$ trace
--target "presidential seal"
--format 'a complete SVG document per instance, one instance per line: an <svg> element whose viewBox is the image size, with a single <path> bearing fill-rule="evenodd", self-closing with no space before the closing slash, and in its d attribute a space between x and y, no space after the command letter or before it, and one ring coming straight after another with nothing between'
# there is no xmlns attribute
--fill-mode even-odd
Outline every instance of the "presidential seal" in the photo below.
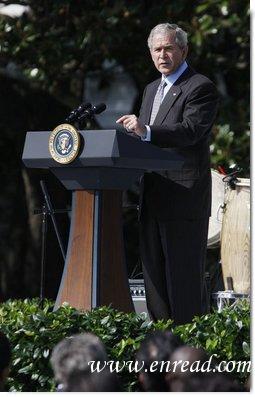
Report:
<svg viewBox="0 0 255 397"><path fill-rule="evenodd" d="M78 131L72 125L68 124L62 124L58 126L51 132L49 140L49 149L50 153L54 160L62 164L67 164L72 162L77 156L79 151L80 145L80 136Z"/></svg>

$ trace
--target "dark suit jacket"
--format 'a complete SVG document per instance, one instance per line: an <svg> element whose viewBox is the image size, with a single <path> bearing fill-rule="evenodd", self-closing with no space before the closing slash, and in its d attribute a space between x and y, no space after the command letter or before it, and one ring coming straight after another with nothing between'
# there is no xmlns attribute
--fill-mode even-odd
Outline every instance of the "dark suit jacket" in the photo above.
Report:
<svg viewBox="0 0 255 397"><path fill-rule="evenodd" d="M218 96L215 85L206 77L197 73L192 68L188 67L167 93L160 107L159 111L151 128L151 144L167 149L168 148L182 155L185 161L182 171L167 171L160 174L152 173L145 174L141 188L141 208L146 203L146 208L160 219L196 219L210 216L211 206L211 184L210 161L209 140L212 126L215 120L218 106ZM150 116L155 95L161 79L157 79L145 88L139 119L144 125L149 125Z"/></svg>

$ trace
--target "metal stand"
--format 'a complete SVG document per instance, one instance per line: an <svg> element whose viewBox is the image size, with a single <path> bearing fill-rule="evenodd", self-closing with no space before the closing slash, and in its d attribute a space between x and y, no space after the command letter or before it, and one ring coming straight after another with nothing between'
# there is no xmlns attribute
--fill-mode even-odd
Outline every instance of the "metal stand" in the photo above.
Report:
<svg viewBox="0 0 255 397"><path fill-rule="evenodd" d="M54 210L52 206L48 191L47 190L45 182L41 179L40 184L44 198L44 203L41 210L36 209L33 214L42 215L42 238L41 257L41 261L40 284L40 306L43 306L45 287L45 269L46 247L46 241L48 225L48 215L50 215L61 251L64 261L66 257L63 244L58 228L55 217L54 213L65 213L70 211L66 209Z"/></svg>
<svg viewBox="0 0 255 397"><path fill-rule="evenodd" d="M249 299L251 295L247 294L237 293L235 291L231 290L228 290L224 291L218 291L217 293L213 293L212 296L216 301L219 314L223 309L223 308L227 306L234 307L240 299Z"/></svg>

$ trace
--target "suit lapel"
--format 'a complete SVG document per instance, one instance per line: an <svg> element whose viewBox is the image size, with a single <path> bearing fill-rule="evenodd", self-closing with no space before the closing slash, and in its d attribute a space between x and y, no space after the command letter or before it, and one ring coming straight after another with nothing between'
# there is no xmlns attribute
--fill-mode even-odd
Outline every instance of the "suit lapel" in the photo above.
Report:
<svg viewBox="0 0 255 397"><path fill-rule="evenodd" d="M178 86L173 85L168 92L164 98L163 102L162 102L160 107L153 124L158 125L156 124L161 124L164 119L177 99L181 94L181 88Z"/></svg>

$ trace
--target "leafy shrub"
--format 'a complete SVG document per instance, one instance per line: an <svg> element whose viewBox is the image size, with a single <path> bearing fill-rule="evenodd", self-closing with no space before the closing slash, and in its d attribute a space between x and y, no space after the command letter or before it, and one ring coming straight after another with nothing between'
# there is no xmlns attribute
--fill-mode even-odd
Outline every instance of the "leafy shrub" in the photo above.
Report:
<svg viewBox="0 0 255 397"><path fill-rule="evenodd" d="M83 332L93 332L102 339L106 347L110 359L122 361L133 360L137 349L148 332L157 329L171 329L180 336L183 341L194 346L202 346L211 354L215 353L220 360L249 360L249 307L247 303L241 303L233 309L227 308L221 313L216 312L196 319L190 324L173 328L171 320L146 324L144 316L133 313L129 314L122 313L108 307L101 307L88 312L82 312L65 305L53 313L53 302L45 301L41 309L38 300L8 301L0 306L0 328L10 339L13 349L13 362L8 385L10 391L53 391L55 387L52 370L49 363L50 354L54 346L62 339L73 334ZM129 391L136 390L136 375L124 369L120 376L125 389Z"/></svg>
<svg viewBox="0 0 255 397"><path fill-rule="evenodd" d="M174 331L185 343L195 347L201 347L205 349L209 355L215 354L217 361L250 361L250 309L247 301L243 301L233 307L227 307L220 313L215 311L200 318L196 316L193 320L192 323L176 327ZM242 380L243 380L249 375L245 372L240 372L235 374Z"/></svg>
<svg viewBox="0 0 255 397"><path fill-rule="evenodd" d="M215 125L213 131L213 137L212 142L210 146L211 155L212 167L217 169L219 165L224 167L227 172L229 167L236 165L244 170L239 176L249 178L250 172L250 160L249 156L250 140L250 127L248 122L240 134L228 124L219 125Z"/></svg>

